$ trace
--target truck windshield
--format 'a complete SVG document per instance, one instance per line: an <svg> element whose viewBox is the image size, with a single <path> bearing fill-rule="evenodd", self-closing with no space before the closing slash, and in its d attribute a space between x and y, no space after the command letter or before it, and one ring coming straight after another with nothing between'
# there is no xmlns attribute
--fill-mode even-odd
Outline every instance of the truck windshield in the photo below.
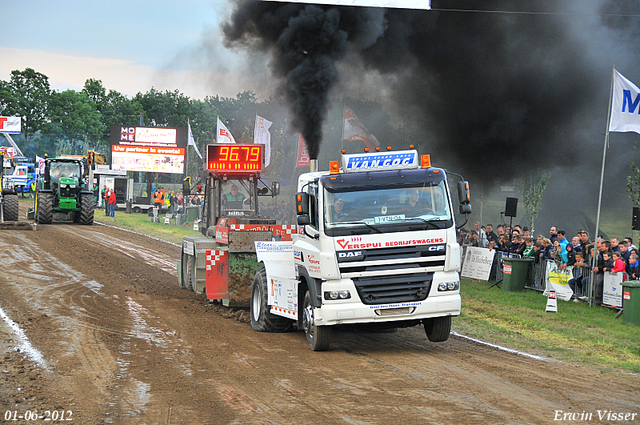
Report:
<svg viewBox="0 0 640 425"><path fill-rule="evenodd" d="M324 191L324 201L325 231L332 236L360 233L405 231L418 229L441 228L447 228L453 224L447 188L445 180L430 182L415 182L411 185L400 187L395 186L390 188L378 187L373 190L357 190L351 191L343 189L338 192Z"/></svg>

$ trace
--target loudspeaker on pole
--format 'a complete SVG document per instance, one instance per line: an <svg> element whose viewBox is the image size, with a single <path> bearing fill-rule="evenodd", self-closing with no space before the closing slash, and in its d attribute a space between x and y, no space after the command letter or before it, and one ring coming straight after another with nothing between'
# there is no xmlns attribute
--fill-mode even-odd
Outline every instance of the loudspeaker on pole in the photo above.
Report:
<svg viewBox="0 0 640 425"><path fill-rule="evenodd" d="M640 207L633 207L632 224L632 230L640 230Z"/></svg>
<svg viewBox="0 0 640 425"><path fill-rule="evenodd" d="M506 198L505 212L505 216L512 217L516 217L517 213L517 208L518 198L508 198L510 197Z"/></svg>

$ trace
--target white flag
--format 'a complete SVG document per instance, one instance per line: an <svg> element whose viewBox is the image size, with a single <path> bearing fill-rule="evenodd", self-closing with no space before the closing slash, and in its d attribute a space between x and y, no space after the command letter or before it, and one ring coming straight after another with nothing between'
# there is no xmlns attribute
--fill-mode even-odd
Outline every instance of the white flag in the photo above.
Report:
<svg viewBox="0 0 640 425"><path fill-rule="evenodd" d="M609 131L618 132L633 132L640 133L640 89L616 70L614 68L613 85L613 95L611 107L611 114L609 127Z"/></svg>
<svg viewBox="0 0 640 425"><path fill-rule="evenodd" d="M188 147L189 145L193 146L200 159L202 159L202 156L199 151L195 143L195 142L190 125L190 123L188 120Z"/></svg>
<svg viewBox="0 0 640 425"><path fill-rule="evenodd" d="M235 140L230 132L218 117L217 122L216 143L236 143Z"/></svg>
<svg viewBox="0 0 640 425"><path fill-rule="evenodd" d="M362 141L369 149L373 149L380 145L380 144L376 137L368 131L368 130L356 116L351 109L347 107L345 111L343 133L343 140L354 141Z"/></svg>
<svg viewBox="0 0 640 425"><path fill-rule="evenodd" d="M273 122L271 122L257 115L256 114L256 119L254 133L254 144L263 144L265 147L265 167L269 165L270 161L270 146L271 138L269 130Z"/></svg>
<svg viewBox="0 0 640 425"><path fill-rule="evenodd" d="M36 164L35 171L37 175L39 175L44 174L45 170L45 159L40 157L36 155Z"/></svg>

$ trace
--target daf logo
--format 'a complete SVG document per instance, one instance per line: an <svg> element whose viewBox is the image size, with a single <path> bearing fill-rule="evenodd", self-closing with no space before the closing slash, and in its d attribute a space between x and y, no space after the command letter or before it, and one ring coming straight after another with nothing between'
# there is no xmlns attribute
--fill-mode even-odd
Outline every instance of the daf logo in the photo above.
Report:
<svg viewBox="0 0 640 425"><path fill-rule="evenodd" d="M338 258L338 261L342 262L349 261L356 261L363 260L364 256L364 255L363 251L346 251L342 252L338 252L337 254Z"/></svg>

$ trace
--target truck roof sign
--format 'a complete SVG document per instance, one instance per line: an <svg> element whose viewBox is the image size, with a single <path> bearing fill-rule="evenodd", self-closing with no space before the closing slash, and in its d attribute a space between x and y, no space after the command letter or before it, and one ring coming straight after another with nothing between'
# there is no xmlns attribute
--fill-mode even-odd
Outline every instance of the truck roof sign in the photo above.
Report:
<svg viewBox="0 0 640 425"><path fill-rule="evenodd" d="M407 151L384 152L377 152L361 154L347 154L342 156L343 164L343 171L347 173L385 170L406 169L410 169L419 168L420 164L418 154L416 150L405 150Z"/></svg>

